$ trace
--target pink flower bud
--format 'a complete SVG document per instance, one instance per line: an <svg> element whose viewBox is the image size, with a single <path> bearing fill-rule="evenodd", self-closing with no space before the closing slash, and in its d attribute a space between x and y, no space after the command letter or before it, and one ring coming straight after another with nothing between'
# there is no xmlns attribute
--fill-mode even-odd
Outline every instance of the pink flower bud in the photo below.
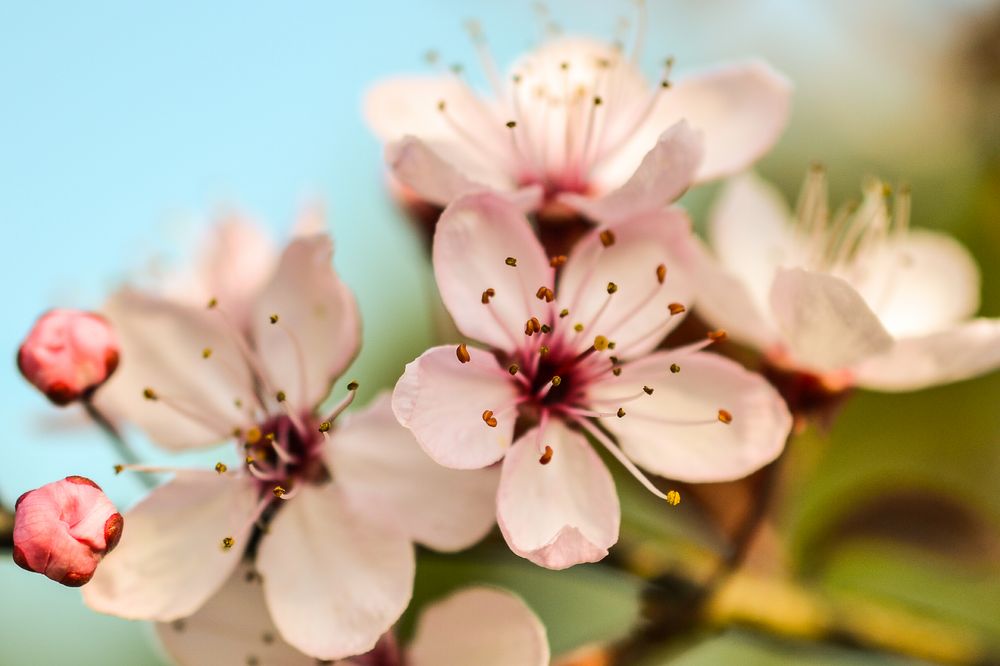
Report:
<svg viewBox="0 0 1000 666"><path fill-rule="evenodd" d="M18 355L18 366L23 375L55 404L65 405L78 399L107 380L118 365L119 349L116 335L107 320L97 314L67 309L55 309L40 317L20 348Z"/></svg>
<svg viewBox="0 0 1000 666"><path fill-rule="evenodd" d="M70 476L25 493L17 500L15 508L13 560L21 568L42 574L66 586L76 587L86 584L92 577L100 560L118 544L123 528L123 517L95 482L81 476Z"/></svg>

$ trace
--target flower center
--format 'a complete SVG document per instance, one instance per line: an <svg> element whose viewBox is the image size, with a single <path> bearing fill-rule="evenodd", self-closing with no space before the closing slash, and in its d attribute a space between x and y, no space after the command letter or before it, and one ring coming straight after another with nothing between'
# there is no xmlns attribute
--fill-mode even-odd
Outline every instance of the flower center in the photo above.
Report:
<svg viewBox="0 0 1000 666"><path fill-rule="evenodd" d="M294 490L301 483L319 483L328 479L329 475L323 463L321 454L323 441L319 428L319 423L309 414L303 414L298 425L287 415L274 416L248 431L243 438L242 445L245 456L244 463L248 471L259 481L261 486L279 496Z"/></svg>

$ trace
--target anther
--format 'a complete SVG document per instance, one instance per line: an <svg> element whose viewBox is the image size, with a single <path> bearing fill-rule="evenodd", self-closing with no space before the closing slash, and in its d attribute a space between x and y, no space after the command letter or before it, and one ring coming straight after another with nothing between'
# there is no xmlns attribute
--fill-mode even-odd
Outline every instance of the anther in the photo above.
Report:
<svg viewBox="0 0 1000 666"><path fill-rule="evenodd" d="M216 307L218 303L217 299L213 297L208 301L207 306L208 309L212 309Z"/></svg>
<svg viewBox="0 0 1000 666"><path fill-rule="evenodd" d="M322 421L318 427L318 431L322 433L330 432L332 425L329 421Z"/></svg>
<svg viewBox="0 0 1000 666"><path fill-rule="evenodd" d="M285 392L280 390L276 393L276 400L280 403L285 401L287 396Z"/></svg>
<svg viewBox="0 0 1000 666"><path fill-rule="evenodd" d="M439 100L437 104L437 107L439 111L444 112L446 109L446 102L443 100Z"/></svg>
<svg viewBox="0 0 1000 666"><path fill-rule="evenodd" d="M621 375L622 371L622 367L616 367L612 369L612 374L617 377Z"/></svg>
<svg viewBox="0 0 1000 666"><path fill-rule="evenodd" d="M594 106L600 106L603 102L602 98L599 96L595 96L593 99Z"/></svg>
<svg viewBox="0 0 1000 666"><path fill-rule="evenodd" d="M482 298L481 300L483 304L488 304L493 296L495 296L495 290L492 288L487 288L482 294Z"/></svg>
<svg viewBox="0 0 1000 666"><path fill-rule="evenodd" d="M621 407L620 406L615 415L619 418L623 418L626 414L625 410Z"/></svg>
<svg viewBox="0 0 1000 666"><path fill-rule="evenodd" d="M728 425L732 423L733 418L732 414L728 411L724 409L718 409L718 420L724 424Z"/></svg>
<svg viewBox="0 0 1000 666"><path fill-rule="evenodd" d="M273 488L272 492L276 497L281 498L287 492L286 489L279 485Z"/></svg>
<svg viewBox="0 0 1000 666"><path fill-rule="evenodd" d="M582 332L584 330L584 326L582 323L578 323L573 326L574 331L578 332Z"/></svg>
<svg viewBox="0 0 1000 666"><path fill-rule="evenodd" d="M677 315L686 311L685 305L678 303L670 303L668 306L669 312L670 310L671 315Z"/></svg>
<svg viewBox="0 0 1000 666"><path fill-rule="evenodd" d="M547 302L552 302L554 299L554 294L553 290L548 287L543 285L536 291L536 296L539 300L543 300Z"/></svg>
<svg viewBox="0 0 1000 666"><path fill-rule="evenodd" d="M665 80L661 80L660 84L661 88L665 89L671 87L669 80L663 79Z"/></svg>
<svg viewBox="0 0 1000 666"><path fill-rule="evenodd" d="M507 257L505 260L505 264L509 266L514 267L518 264L516 258L512 257Z"/></svg>
<svg viewBox="0 0 1000 666"><path fill-rule="evenodd" d="M205 359L209 359L212 354L212 349L207 347L202 350L202 357Z"/></svg>
<svg viewBox="0 0 1000 666"><path fill-rule="evenodd" d="M233 538L228 536L222 539L222 545L223 549L227 551L231 549L235 543Z"/></svg>
<svg viewBox="0 0 1000 666"><path fill-rule="evenodd" d="M549 354L550 350L548 346L542 345L539 349L539 355L543 356Z"/></svg>
<svg viewBox="0 0 1000 666"><path fill-rule="evenodd" d="M656 269L656 275L658 283L663 284L665 280L667 272L667 267L663 264L659 264Z"/></svg>
<svg viewBox="0 0 1000 666"><path fill-rule="evenodd" d="M547 324L543 324L541 327L541 333L542 333L546 334L551 333L551 327Z"/></svg>
<svg viewBox="0 0 1000 666"><path fill-rule="evenodd" d="M608 349L610 350L614 350L616 346L616 342L612 341L609 341L608 344Z"/></svg>
<svg viewBox="0 0 1000 666"><path fill-rule="evenodd" d="M550 262L550 267L557 268L563 265L567 262L568 258L566 255L559 255L551 257Z"/></svg>
<svg viewBox="0 0 1000 666"><path fill-rule="evenodd" d="M116 475L120 474L124 470L124 466L121 464L116 464L113 469Z"/></svg>
<svg viewBox="0 0 1000 666"><path fill-rule="evenodd" d="M483 412L482 417L485 423L490 427L497 427L498 422L492 410L487 409Z"/></svg>
<svg viewBox="0 0 1000 666"><path fill-rule="evenodd" d="M644 385L642 389L647 395L652 395L654 391L655 390L651 387Z"/></svg>
<svg viewBox="0 0 1000 666"><path fill-rule="evenodd" d="M214 468L217 473L221 475L225 473L228 469L227 465L221 462L217 462Z"/></svg>
<svg viewBox="0 0 1000 666"><path fill-rule="evenodd" d="M556 375L552 377L551 382L553 387L557 387L561 384L562 378L558 375Z"/></svg>
<svg viewBox="0 0 1000 666"><path fill-rule="evenodd" d="M551 446L545 445L544 452L539 459L539 463L543 465L547 465L551 462L553 455L553 450Z"/></svg>
<svg viewBox="0 0 1000 666"><path fill-rule="evenodd" d="M262 434L259 428L255 426L251 428L247 431L246 442L251 445L254 445L258 443L262 437Z"/></svg>
<svg viewBox="0 0 1000 666"><path fill-rule="evenodd" d="M537 317L533 317L526 321L525 328L525 334L530 337L533 334L541 331L541 324Z"/></svg>
<svg viewBox="0 0 1000 666"><path fill-rule="evenodd" d="M568 62L561 62L559 66L562 71L566 71L570 68L568 67L570 66Z"/></svg>
<svg viewBox="0 0 1000 666"><path fill-rule="evenodd" d="M723 329L719 329L717 330L708 332L707 337L714 342L721 342L726 340L728 336L726 331Z"/></svg>
<svg viewBox="0 0 1000 666"><path fill-rule="evenodd" d="M616 239L615 234L609 229L604 229L599 235L600 241L604 247L610 247L615 243Z"/></svg>
<svg viewBox="0 0 1000 666"><path fill-rule="evenodd" d="M157 401L158 397L155 391L151 388L146 387L143 391L143 397L148 400L153 401Z"/></svg>
<svg viewBox="0 0 1000 666"><path fill-rule="evenodd" d="M352 381L348 383L347 388L348 391L357 391L359 387L359 382L357 381Z"/></svg>
<svg viewBox="0 0 1000 666"><path fill-rule="evenodd" d="M569 315L569 310L564 308L560 311L559 316L560 318L564 318Z"/></svg>
<svg viewBox="0 0 1000 666"><path fill-rule="evenodd" d="M669 368L671 373L676 374L680 372L681 368L678 364L674 363Z"/></svg>
<svg viewBox="0 0 1000 666"><path fill-rule="evenodd" d="M618 288L618 286L613 282L609 282L607 286L607 293L609 294L613 294L617 292Z"/></svg>
<svg viewBox="0 0 1000 666"><path fill-rule="evenodd" d="M675 506L679 504L681 500L680 493L675 490L669 490L666 496L666 500L670 505Z"/></svg>
<svg viewBox="0 0 1000 666"><path fill-rule="evenodd" d="M599 335L594 338L593 346L596 351L604 351L608 349L609 345L609 341L604 335Z"/></svg>
<svg viewBox="0 0 1000 666"><path fill-rule="evenodd" d="M508 367L508 371L512 376L516 375L519 370L519 368L518 364L514 363Z"/></svg>
<svg viewBox="0 0 1000 666"><path fill-rule="evenodd" d="M517 124L516 121L510 120L512 121L507 121L505 124L507 128L512 129L516 128Z"/></svg>
<svg viewBox="0 0 1000 666"><path fill-rule="evenodd" d="M465 343L463 343L458 345L456 349L456 355L459 361L463 364L467 363L471 361L471 357Z"/></svg>
<svg viewBox="0 0 1000 666"><path fill-rule="evenodd" d="M269 316L269 320L271 324L277 324L279 320L279 316L276 314L272 314Z"/></svg>

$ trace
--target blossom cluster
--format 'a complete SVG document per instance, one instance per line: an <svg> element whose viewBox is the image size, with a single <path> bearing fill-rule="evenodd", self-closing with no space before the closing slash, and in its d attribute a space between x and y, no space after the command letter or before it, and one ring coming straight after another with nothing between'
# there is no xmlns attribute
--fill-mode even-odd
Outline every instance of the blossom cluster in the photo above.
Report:
<svg viewBox="0 0 1000 666"><path fill-rule="evenodd" d="M412 642L400 647L393 629L413 597L417 545L446 553L465 550L497 530L514 554L553 571L604 559L619 539L621 510L610 463L669 506L682 502L672 482L695 484L740 479L778 459L796 425L851 388L910 390L971 377L1000 367L1000 321L973 317L978 307L978 270L967 251L942 233L909 229L909 193L868 180L859 206L829 209L823 169L811 168L796 211L748 169L777 142L788 120L792 86L766 63L752 61L674 77L670 60L652 82L644 77L633 54L590 38L555 37L519 59L502 80L490 66L492 93L484 97L457 74L388 79L369 90L366 119L384 143L392 188L406 205L431 213L431 260L438 291L459 335L408 362L394 388L356 410L357 381L345 375L361 346L361 320L354 296L332 267L333 243L312 210L279 253L244 220L227 220L185 275L153 288L124 285L95 313L53 309L38 320L16 357L23 375L56 405L80 404L116 438L129 426L171 453L229 444L214 468L174 468L123 461L116 471L170 476L134 506L120 514L94 481L75 475L27 493L17 502L13 557L20 566L82 590L90 609L127 618L155 621L163 645L180 663L315 663L316 659L358 664L547 664L550 657L544 627L524 602L502 589L471 587L425 609ZM727 177L702 241L678 200L690 187ZM759 352L761 373L716 352L727 339Z"/></svg>

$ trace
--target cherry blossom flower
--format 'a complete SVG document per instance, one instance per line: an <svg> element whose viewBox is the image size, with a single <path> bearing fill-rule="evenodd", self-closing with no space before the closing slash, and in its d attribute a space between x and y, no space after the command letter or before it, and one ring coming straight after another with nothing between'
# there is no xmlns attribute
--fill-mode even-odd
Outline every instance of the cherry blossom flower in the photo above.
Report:
<svg viewBox="0 0 1000 666"><path fill-rule="evenodd" d="M419 199L442 207L461 195L491 188L525 211L542 209L555 214L568 209L605 224L616 224L638 213L655 211L679 197L690 185L741 171L770 149L784 129L789 113L790 84L762 61L735 64L671 79L672 59L667 60L658 80L650 84L637 66L641 48L641 32L631 56L615 46L585 37L554 37L520 58L502 80L478 27L472 29L493 93L483 97L454 70L451 75L398 77L378 83L367 95L364 112L371 128L387 145L387 160L396 179Z"/></svg>
<svg viewBox="0 0 1000 666"><path fill-rule="evenodd" d="M360 656L337 662L338 666L440 666L474 664L478 666L548 666L549 648L544 626L522 600L510 593L496 588L477 586L463 589L426 607L419 618L414 637L408 646L400 647L391 632L383 636L373 651ZM163 645L178 664L187 665L210 663L222 666L313 666L317 661L297 650L282 639L266 610L259 577L252 568L243 565L228 581L217 595L196 613L185 620L157 625L157 633Z"/></svg>
<svg viewBox="0 0 1000 666"><path fill-rule="evenodd" d="M763 352L773 366L815 376L827 390L838 391L854 385L882 391L907 391L968 378L1000 367L1000 319L972 318L979 305L979 271L967 250L944 233L909 228L910 193L904 190L897 194L893 211L889 211L887 187L875 179L866 184L861 205L828 212L825 173L817 166L808 175L796 213L790 212L778 193L752 174L730 181L716 206L710 224L710 247L699 247L687 258L697 278L699 312L715 325L724 326L733 338Z"/></svg>
<svg viewBox="0 0 1000 666"><path fill-rule="evenodd" d="M23 494L16 502L13 536L13 557L16 564L26 570L40 573L57 582L70 587L82 586L89 582L103 557L114 549L122 535L123 517L95 482L82 476L70 476Z"/></svg>
<svg viewBox="0 0 1000 666"><path fill-rule="evenodd" d="M359 343L359 318L353 297L331 268L332 243L325 235L294 239L283 253L272 276L254 297L248 332L234 323L221 299L198 308L128 290L114 297L106 310L120 332L123 356L120 372L99 396L104 409L141 427L159 445L180 451L232 439L242 463L232 468L220 462L214 470L162 470L154 467L122 466L139 471L176 471L173 479L156 489L127 513L129 533L86 590L85 600L92 609L128 618L172 621L196 613L223 585L244 559L254 561L272 620L285 641L315 658L336 659L368 651L404 610L411 595L414 570L413 540L443 551L468 547L490 530L497 473L457 474L432 463L395 419L386 396L358 414L337 418L352 402L358 384L348 383L348 395L323 416L319 410L333 383L355 356Z"/></svg>
<svg viewBox="0 0 1000 666"><path fill-rule="evenodd" d="M585 437L591 435L657 496L667 499L636 466L666 477L698 483L740 478L777 457L791 426L786 406L766 381L725 358L699 351L723 334L714 332L706 341L668 351L655 351L660 342L682 319L691 285L671 261L677 245L687 242L691 230L682 211L668 210L589 234L569 257L546 257L526 218L509 201L486 192L457 199L443 214L434 239L433 264L440 293L459 330L486 348L436 346L408 365L393 394L393 410L429 455L444 466L461 469L483 468L503 459L497 503L497 520L513 552L553 569L602 559L618 536L620 512L612 477Z"/></svg>
<svg viewBox="0 0 1000 666"><path fill-rule="evenodd" d="M65 309L54 309L40 317L19 349L17 360L22 375L54 403L63 406L87 396L108 379L118 366L119 348L115 331L103 317L94 313Z"/></svg>

